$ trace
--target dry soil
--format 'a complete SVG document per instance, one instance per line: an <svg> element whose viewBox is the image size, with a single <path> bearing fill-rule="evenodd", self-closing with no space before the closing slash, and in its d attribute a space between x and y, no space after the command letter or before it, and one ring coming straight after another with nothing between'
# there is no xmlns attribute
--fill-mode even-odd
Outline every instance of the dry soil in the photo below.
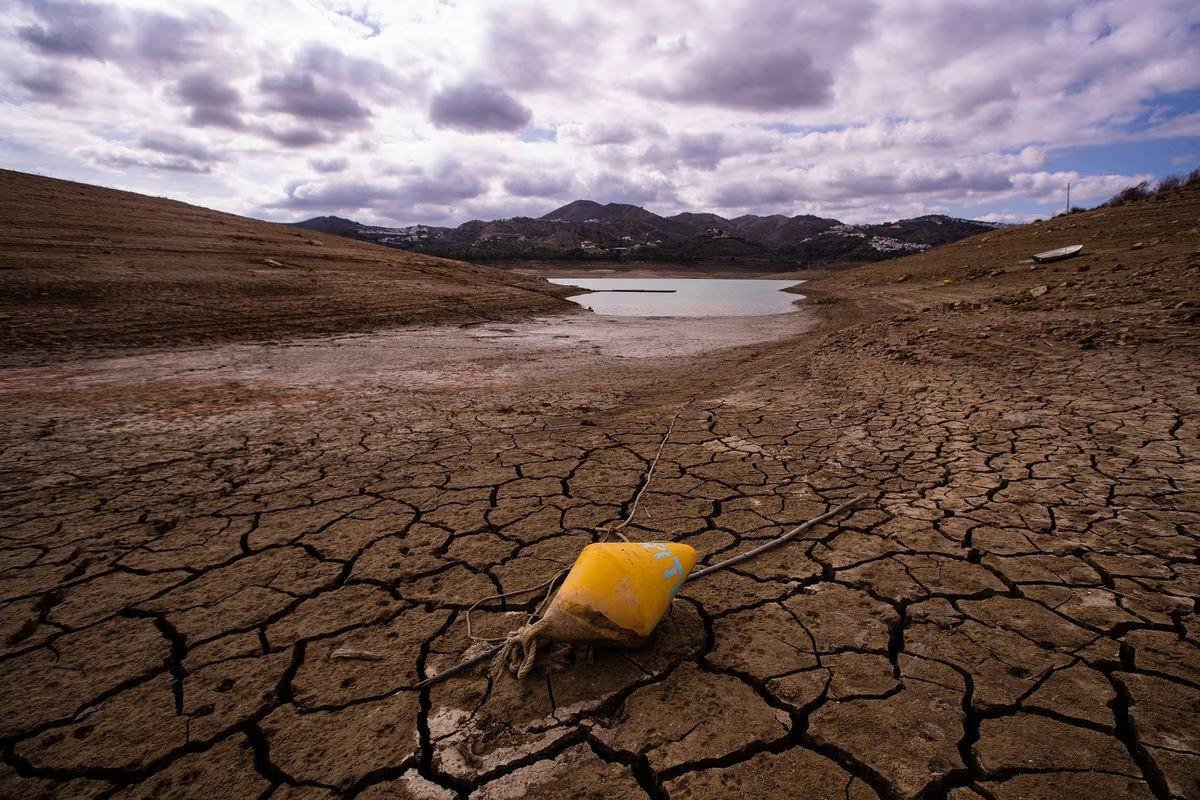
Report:
<svg viewBox="0 0 1200 800"><path fill-rule="evenodd" d="M25 314L0 379L0 594L0 795L15 797L521 798L1200 798L1200 307L1200 194L1193 192L985 235L917 256L806 283L807 305L730 348L716 336L694 349L634 345L581 313L530 321L197 348L193 321L153 342L122 331L110 352L55 297L40 307L62 334ZM471 653L462 611L477 598L538 583L570 562L602 525L624 518L674 413L680 416L629 535L689 542L712 564L866 490L872 500L771 555L687 586L652 640L636 652L559 653L524 683L473 672L426 690L414 685ZM478 292L457 294L485 314L527 294L550 307L557 299L471 271ZM493 601L476 619L483 634L504 635L531 606ZM1084 256L1035 268L1028 254L1078 242ZM26 269L37 247L5 243L4 263ZM337 648L367 650L382 660L331 659ZM353 244L356 258L401 259ZM420 269L467 269L422 258Z"/></svg>

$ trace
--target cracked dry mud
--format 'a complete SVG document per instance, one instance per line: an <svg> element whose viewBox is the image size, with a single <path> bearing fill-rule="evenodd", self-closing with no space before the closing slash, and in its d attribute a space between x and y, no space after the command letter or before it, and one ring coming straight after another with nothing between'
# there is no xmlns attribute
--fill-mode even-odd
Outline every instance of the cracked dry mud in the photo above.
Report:
<svg viewBox="0 0 1200 800"><path fill-rule="evenodd" d="M630 359L581 345L561 358L540 345L449 356L473 334L445 327L421 350L395 346L351 358L367 340L334 341L324 373L292 381L283 344L236 351L261 368L228 370L229 349L55 364L0 374L5 475L0 518L3 620L0 795L11 797L518 798L1159 798L1200 796L1200 466L1200 355L1195 338L1196 199L1008 232L810 285L812 310L776 319L783 340L705 353ZM462 611L478 597L540 583L628 510L672 413L684 407L632 526L632 538L685 540L713 564L868 489L874 499L770 555L687 586L650 643L637 651L560 654L525 683L471 673L419 691L414 684L471 653ZM1088 259L1030 272L1023 254L1078 239L1088 243ZM518 625L531 606L494 601L476 616L478 631L495 637ZM1151 209L1159 242L1130 251ZM379 653L380 661L331 659L339 647ZM165 357L189 366L177 375L157 369ZM823 326L805 333L805 315L822 315ZM418 368L461 377L441 383Z"/></svg>

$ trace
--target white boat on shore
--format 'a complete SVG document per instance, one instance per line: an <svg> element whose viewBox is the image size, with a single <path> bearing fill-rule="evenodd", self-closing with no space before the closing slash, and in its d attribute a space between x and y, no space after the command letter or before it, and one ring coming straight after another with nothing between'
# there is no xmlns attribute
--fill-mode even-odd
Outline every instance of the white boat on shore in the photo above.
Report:
<svg viewBox="0 0 1200 800"><path fill-rule="evenodd" d="M1033 260L1038 263L1046 263L1066 259L1079 254L1083 248L1083 244L1063 247L1033 255Z"/></svg>

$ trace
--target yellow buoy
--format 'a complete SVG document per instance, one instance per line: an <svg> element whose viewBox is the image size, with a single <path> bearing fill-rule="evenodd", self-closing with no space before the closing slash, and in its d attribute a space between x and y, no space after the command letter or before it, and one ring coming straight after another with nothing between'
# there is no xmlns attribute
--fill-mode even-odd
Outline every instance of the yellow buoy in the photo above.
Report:
<svg viewBox="0 0 1200 800"><path fill-rule="evenodd" d="M541 619L518 632L510 642L501 660L522 676L533 666L538 644L549 642L630 647L640 644L649 636L668 609L674 596L696 563L699 554L687 544L652 542L648 543L597 543L586 546L580 553Z"/></svg>
<svg viewBox="0 0 1200 800"><path fill-rule="evenodd" d="M572 617L582 629L590 631L590 636L570 641L634 645L646 639L666 612L676 592L697 561L697 551L685 544L655 542L651 543L599 543L589 545L582 550L547 610L546 617L559 613Z"/></svg>

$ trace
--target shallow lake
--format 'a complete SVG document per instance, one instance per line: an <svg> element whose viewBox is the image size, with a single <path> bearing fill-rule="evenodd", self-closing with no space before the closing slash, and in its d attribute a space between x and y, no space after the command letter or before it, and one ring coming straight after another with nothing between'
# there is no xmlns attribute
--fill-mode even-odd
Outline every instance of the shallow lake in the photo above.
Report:
<svg viewBox="0 0 1200 800"><path fill-rule="evenodd" d="M756 316L786 313L795 310L793 303L804 296L781 291L804 281L764 279L728 279L553 278L549 278L555 283L590 289L594 292L567 298L600 314L626 316L698 317L723 316Z"/></svg>

